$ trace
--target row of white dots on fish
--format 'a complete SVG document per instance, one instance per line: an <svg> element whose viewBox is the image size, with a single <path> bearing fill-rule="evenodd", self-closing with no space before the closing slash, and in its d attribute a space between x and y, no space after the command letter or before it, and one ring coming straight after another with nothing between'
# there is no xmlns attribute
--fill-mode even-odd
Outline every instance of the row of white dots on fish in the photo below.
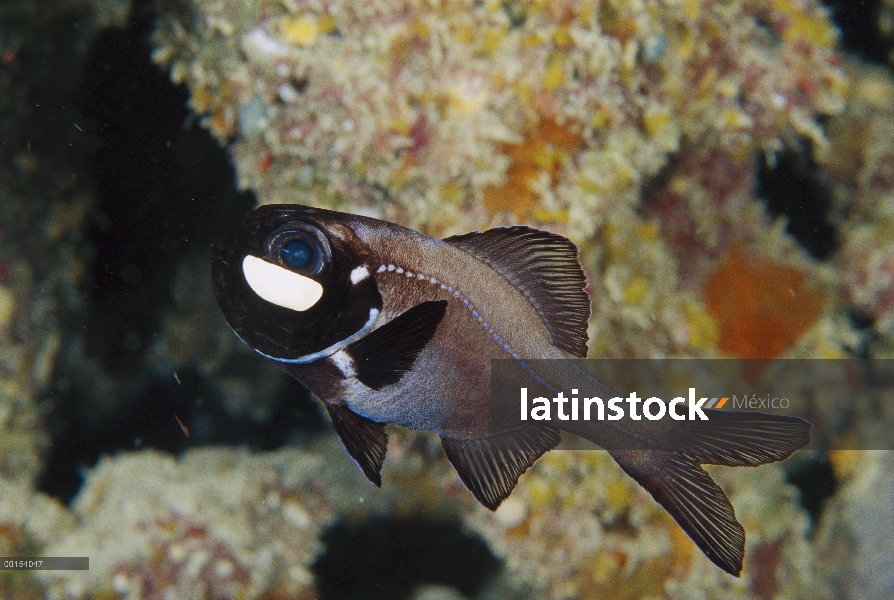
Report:
<svg viewBox="0 0 894 600"><path fill-rule="evenodd" d="M425 281L433 285L439 285L442 290L452 294L453 298L461 300L463 304L471 313L472 317L482 324L483 329L492 334L493 341L501 345L503 350L510 354L512 358L518 360L519 356L498 333L491 331L491 327L478 312L474 306L460 291L449 285L440 281L435 277L413 272L391 264L383 265L378 266L377 273L392 273L421 281ZM522 360L519 365L522 369L527 370L528 374L532 376L535 383L541 384L551 392L558 392L559 390L546 380L539 377L533 369L529 367L526 361ZM627 429L615 423L610 423L611 426L628 435L654 446L656 442Z"/></svg>
<svg viewBox="0 0 894 600"><path fill-rule="evenodd" d="M378 273L388 272L403 275L408 278L415 278L421 281L426 281L434 285L439 285L441 289L452 294L455 299L462 300L463 305L471 311L472 317L482 324L482 328L490 333L494 341L501 345L503 350L510 354L512 358L518 360L519 356L498 333L491 330L491 326L479 313L474 306L461 292L450 285L439 281L437 278L428 276L424 274L415 274L411 271L396 266L392 264L382 265L377 269ZM559 391L553 385L537 376L534 370L528 367L527 363L523 360L519 363L521 368L526 370L534 378L534 382L542 384L552 392Z"/></svg>
<svg viewBox="0 0 894 600"><path fill-rule="evenodd" d="M456 289L451 285L440 281L435 277L419 273L415 273L392 264L378 266L377 273L393 273L399 275L403 275L408 278L414 278L420 281L425 281L433 285L439 285L441 290L446 291L463 304L470 312L472 317L480 323L483 329L491 335L494 342L498 343L502 348L506 352L514 359L519 359L518 354L514 352L507 342L497 332L493 331L491 326L462 292Z"/></svg>

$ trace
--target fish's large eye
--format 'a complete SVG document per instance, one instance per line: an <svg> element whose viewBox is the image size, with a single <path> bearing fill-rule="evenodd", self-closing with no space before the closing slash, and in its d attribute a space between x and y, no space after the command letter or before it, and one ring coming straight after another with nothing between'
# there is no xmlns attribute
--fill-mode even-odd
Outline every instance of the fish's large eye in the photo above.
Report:
<svg viewBox="0 0 894 600"><path fill-rule="evenodd" d="M266 243L266 248L268 255L272 261L285 268L297 273L311 276L321 274L327 267L331 260L331 251L328 239L321 231L307 223L297 222L289 222L270 235Z"/></svg>
<svg viewBox="0 0 894 600"><path fill-rule="evenodd" d="M304 240L300 239L295 239L284 243L280 250L280 259L285 266L296 271L303 271L310 267L314 264L319 253L311 244Z"/></svg>

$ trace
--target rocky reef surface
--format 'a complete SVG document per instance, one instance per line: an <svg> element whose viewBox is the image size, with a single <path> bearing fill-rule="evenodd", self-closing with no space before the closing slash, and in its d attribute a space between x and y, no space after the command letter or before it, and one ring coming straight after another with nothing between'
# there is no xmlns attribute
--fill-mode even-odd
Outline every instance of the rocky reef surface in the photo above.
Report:
<svg viewBox="0 0 894 600"><path fill-rule="evenodd" d="M299 202L382 217L440 236L521 221L571 236L581 247L594 304L590 357L891 358L894 336L894 79L887 55L872 63L833 18L845 8L812 0L578 0L573 2L257 0L70 0L49 4L17 0L0 7L0 332L0 556L88 555L89 572L0 572L0 595L19 598L602 598L888 598L894 596L890 544L894 468L889 452L802 453L783 465L712 471L735 505L748 537L744 577L733 579L714 568L659 507L602 452L554 451L537 462L495 514L478 506L457 479L432 436L393 429L381 490L366 483L314 408L313 400L238 343L216 310L207 275L207 244L219 239L254 200L227 188L230 177L261 202ZM890 0L863 26L878 44L892 46ZM210 168L222 155L205 131L227 150L236 174ZM882 405L871 419L894 424L892 411ZM166 130L146 115L172 113ZM132 50L137 68L121 60Z"/></svg>

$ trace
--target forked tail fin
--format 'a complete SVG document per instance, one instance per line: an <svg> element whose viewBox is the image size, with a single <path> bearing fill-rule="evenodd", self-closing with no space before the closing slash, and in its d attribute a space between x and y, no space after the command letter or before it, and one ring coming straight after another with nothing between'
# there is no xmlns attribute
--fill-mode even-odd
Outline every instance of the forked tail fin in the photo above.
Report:
<svg viewBox="0 0 894 600"><path fill-rule="evenodd" d="M622 451L611 453L620 466L652 495L667 511L710 560L728 573L739 576L743 564L745 537L744 530L736 519L734 509L723 491L701 467L695 460L678 453L659 451Z"/></svg>
<svg viewBox="0 0 894 600"><path fill-rule="evenodd" d="M699 465L704 464L735 466L755 466L786 459L796 450L808 445L810 438L811 423L795 417L747 412L707 411L710 421L690 421L679 423L680 432L665 439L662 450L635 450L611 451L612 455L622 468L651 494L667 511L710 560L730 574L740 576L744 557L745 534L725 493Z"/></svg>
<svg viewBox="0 0 894 600"><path fill-rule="evenodd" d="M709 464L731 466L755 466L785 460L795 451L804 447L810 442L811 424L803 419L791 416L744 411L705 410L708 421L698 420L681 422L681 437L674 442L673 450L681 451L701 464Z"/></svg>

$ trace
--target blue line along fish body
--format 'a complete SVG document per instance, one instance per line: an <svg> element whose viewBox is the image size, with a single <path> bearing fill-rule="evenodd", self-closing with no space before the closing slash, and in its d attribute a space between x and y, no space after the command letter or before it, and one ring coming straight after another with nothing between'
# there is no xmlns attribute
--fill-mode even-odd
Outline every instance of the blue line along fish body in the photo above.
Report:
<svg viewBox="0 0 894 600"><path fill-rule="evenodd" d="M385 424L435 432L462 482L481 503L493 511L509 495L523 472L561 440L556 424L521 424L499 431L491 424L491 359L562 359L586 357L590 304L577 246L562 236L522 226L491 229L439 240L382 220L297 205L265 205L248 214L219 248L212 248L211 269L215 295L229 325L243 341L305 385L323 402L345 449L370 481L379 487L388 442ZM706 464L753 466L783 460L810 441L810 424L793 416L711 410L710 421L635 421L622 427L596 421L561 421L561 427L606 448L619 465L659 502L712 562L733 575L741 573L745 534L725 493L700 466ZM563 389L586 387L607 398L621 395L567 360L551 362L557 371L544 374Z"/></svg>

